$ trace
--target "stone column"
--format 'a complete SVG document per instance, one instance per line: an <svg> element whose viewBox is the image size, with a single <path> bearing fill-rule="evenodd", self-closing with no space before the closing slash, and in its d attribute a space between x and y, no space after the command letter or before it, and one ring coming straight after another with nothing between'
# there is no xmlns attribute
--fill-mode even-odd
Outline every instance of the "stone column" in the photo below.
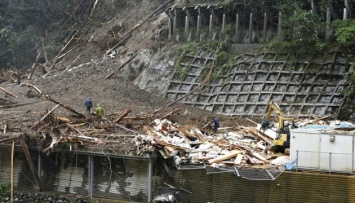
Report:
<svg viewBox="0 0 355 203"><path fill-rule="evenodd" d="M148 196L148 202L151 202L152 200L152 184L153 180L152 178L153 174L152 170L153 172L153 160L150 156L149 154L150 159L149 157L148 173L148 186L147 190Z"/></svg>
<svg viewBox="0 0 355 203"><path fill-rule="evenodd" d="M330 40L331 34L330 26L331 14L329 9L327 9L326 16L326 26L325 41L329 42L328 41Z"/></svg>
<svg viewBox="0 0 355 203"><path fill-rule="evenodd" d="M185 34L185 41L189 42L188 41L189 29L189 18L188 14L185 18L185 32L184 30Z"/></svg>
<svg viewBox="0 0 355 203"><path fill-rule="evenodd" d="M172 38L172 27L173 23L171 18L169 17L168 25L169 29L168 38L170 41Z"/></svg>
<svg viewBox="0 0 355 203"><path fill-rule="evenodd" d="M253 17L252 13L250 13L249 26L249 37L248 40L250 44L252 41L253 26Z"/></svg>
<svg viewBox="0 0 355 203"><path fill-rule="evenodd" d="M348 0L344 0L344 5L346 9L347 17L347 18L351 18L351 13L350 12L351 10L350 9Z"/></svg>
<svg viewBox="0 0 355 203"><path fill-rule="evenodd" d="M176 40L178 39L176 39L177 37L177 18L178 17L174 16L173 25L173 39Z"/></svg>
<svg viewBox="0 0 355 203"><path fill-rule="evenodd" d="M197 27L196 36L196 40L194 41L199 42L200 42L200 31L201 27L200 29L201 23L201 19L200 15L198 15L197 20Z"/></svg>
<svg viewBox="0 0 355 203"><path fill-rule="evenodd" d="M343 20L346 20L347 18L347 8L344 8L343 11Z"/></svg>
<svg viewBox="0 0 355 203"><path fill-rule="evenodd" d="M238 43L239 43L240 39L239 41L240 35L240 29L239 31L240 27L240 22L239 15L237 12L236 17L236 22L235 37L235 42Z"/></svg>
<svg viewBox="0 0 355 203"><path fill-rule="evenodd" d="M282 13L280 12L279 11L279 15L278 20L279 18L278 23L278 40L281 41L282 41L282 25L281 27L282 22L282 18L280 17L282 17Z"/></svg>
<svg viewBox="0 0 355 203"><path fill-rule="evenodd" d="M93 193L94 177L94 160L92 156L88 156L88 196L91 197L92 197Z"/></svg>
<svg viewBox="0 0 355 203"><path fill-rule="evenodd" d="M210 15L209 22L209 38L212 39L213 38L212 34L214 33L212 33L213 25L213 15Z"/></svg>
<svg viewBox="0 0 355 203"><path fill-rule="evenodd" d="M41 177L41 169L42 171L41 167L42 163L41 156L41 151L38 151L38 161L37 165L38 169L37 168L38 171L37 172L39 177Z"/></svg>
<svg viewBox="0 0 355 203"><path fill-rule="evenodd" d="M224 39L225 33L225 14L223 14L222 22L221 35L221 39Z"/></svg>
<svg viewBox="0 0 355 203"><path fill-rule="evenodd" d="M311 9L313 10L311 10L313 14L316 14L317 12L315 5L314 0L311 0Z"/></svg>
<svg viewBox="0 0 355 203"><path fill-rule="evenodd" d="M264 42L268 42L267 29L267 23L268 21L267 14L265 11L264 16L263 31Z"/></svg>

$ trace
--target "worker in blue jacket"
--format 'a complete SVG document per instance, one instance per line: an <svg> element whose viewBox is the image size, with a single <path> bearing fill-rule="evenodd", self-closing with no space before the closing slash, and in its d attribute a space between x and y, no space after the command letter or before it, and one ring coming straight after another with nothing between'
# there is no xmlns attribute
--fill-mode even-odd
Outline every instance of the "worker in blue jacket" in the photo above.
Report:
<svg viewBox="0 0 355 203"><path fill-rule="evenodd" d="M88 97L85 102L84 105L85 108L87 113L90 114L90 111L92 106L92 102L90 98L91 97Z"/></svg>
<svg viewBox="0 0 355 203"><path fill-rule="evenodd" d="M214 133L217 133L218 128L220 127L219 121L220 120L216 117L213 118L214 128Z"/></svg>

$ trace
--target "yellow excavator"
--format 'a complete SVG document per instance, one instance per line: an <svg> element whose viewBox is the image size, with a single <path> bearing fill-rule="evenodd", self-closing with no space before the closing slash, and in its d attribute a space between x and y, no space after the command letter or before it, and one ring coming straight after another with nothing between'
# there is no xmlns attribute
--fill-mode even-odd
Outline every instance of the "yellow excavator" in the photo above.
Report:
<svg viewBox="0 0 355 203"><path fill-rule="evenodd" d="M290 133L288 125L286 127L285 125L285 121L286 121L293 124L291 125L294 125L294 118L285 117L284 114L279 106L272 100L271 99L268 105L267 110L265 117L262 122L261 127L264 130L270 126L270 120L272 112L275 111L277 115L278 124L277 131L278 134L274 141L275 146L270 150L274 151L279 152L284 152L285 150L286 149L290 147Z"/></svg>

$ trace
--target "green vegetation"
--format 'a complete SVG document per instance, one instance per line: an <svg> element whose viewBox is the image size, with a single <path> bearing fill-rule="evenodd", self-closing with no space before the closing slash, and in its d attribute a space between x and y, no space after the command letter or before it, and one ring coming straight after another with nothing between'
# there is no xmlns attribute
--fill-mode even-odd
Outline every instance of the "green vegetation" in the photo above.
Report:
<svg viewBox="0 0 355 203"><path fill-rule="evenodd" d="M232 0L224 0L223 2L219 2L217 5L217 7L226 8L227 8L233 5L234 1Z"/></svg>
<svg viewBox="0 0 355 203"><path fill-rule="evenodd" d="M210 41L202 43L189 43L182 45L180 53L176 63L176 71L179 76L180 80L184 79L189 70L190 64L186 64L185 66L181 67L182 60L188 55L194 56L199 50L203 50L209 53L214 53L215 57L215 61L211 78L212 80L216 80L225 74L231 66L235 60L228 52L228 44L231 43L229 38L226 38L223 42L214 41ZM204 74L208 74L205 71Z"/></svg>
<svg viewBox="0 0 355 203"><path fill-rule="evenodd" d="M346 95L352 99L354 99L355 97L355 65L354 63L351 67L350 80L351 85L346 94Z"/></svg>
<svg viewBox="0 0 355 203"><path fill-rule="evenodd" d="M180 80L182 80L186 75L188 71L189 65L184 65L186 66L181 67L182 60L186 55L191 54L195 54L195 53L199 48L199 44L197 43L190 43L186 44L183 44L181 48L181 53L178 58L176 64L176 71L179 76Z"/></svg>
<svg viewBox="0 0 355 203"><path fill-rule="evenodd" d="M290 51L295 50L299 50L299 48L306 47L307 51L311 47L323 49L324 45L322 33L323 34L325 30L325 23L319 15L314 14L308 10L303 9L303 5L304 1L300 0L288 0L279 2L276 7L282 14L282 31L283 41L279 42L272 42L271 45L289 49Z"/></svg>
<svg viewBox="0 0 355 203"><path fill-rule="evenodd" d="M9 196L10 192L10 188L9 183L4 182L0 182L0 197L4 197Z"/></svg>
<svg viewBox="0 0 355 203"><path fill-rule="evenodd" d="M355 20L353 19L349 19L345 20L337 20L332 23L335 29L335 35L337 42L343 45L347 46L351 46L355 44Z"/></svg>

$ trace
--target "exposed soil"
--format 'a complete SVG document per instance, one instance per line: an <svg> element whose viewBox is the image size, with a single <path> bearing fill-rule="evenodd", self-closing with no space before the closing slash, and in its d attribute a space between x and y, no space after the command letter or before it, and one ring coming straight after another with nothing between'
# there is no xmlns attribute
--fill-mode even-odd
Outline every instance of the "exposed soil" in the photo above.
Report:
<svg viewBox="0 0 355 203"><path fill-rule="evenodd" d="M42 95L37 93L34 89L26 86L20 86L12 80L9 80L10 76L4 77L8 80L0 84L1 86L18 97L18 98L7 95L1 91L0 94L0 127L3 132L6 125L7 134L1 137L5 137L13 132L31 132L30 127L44 115L49 110L53 108L55 104L43 98L43 95L49 95L56 100L72 108L81 113L84 113L84 102L87 97L93 98L94 106L101 104L105 110L105 115L109 115L121 112L128 108L132 110L129 116L146 116L163 107L154 117L159 118L168 113L176 109L181 109L169 119L179 124L193 126L200 128L210 122L214 116L220 117L221 127L230 127L256 125L249 121L239 118L219 115L197 108L176 103L168 107L166 105L172 102L165 98L157 97L148 92L140 89L129 81L125 80L121 77L119 72L109 79L104 79L107 75L129 57L129 54L140 49L148 49L152 47L154 38L147 37L153 33L160 29L162 34L166 28L166 15L162 14L152 20L145 23L132 36L119 50L126 50L125 54L117 55L114 59L103 61L101 60L108 48L104 49L100 46L100 40L109 33L113 26L123 22L123 26L126 31L133 27L137 24L137 20L132 20L129 15L136 15L127 11L119 16L126 16L126 19L115 18L105 24L97 25L88 32L86 38L91 39L78 48L66 55L63 60L57 61L55 69L44 77L37 71L32 80L22 78L21 83L31 83L37 87L42 91ZM55 110L56 115L66 117L72 118L74 114L61 107ZM139 15L148 15L153 9L153 4L147 3L146 7ZM128 132L123 130L114 132L118 134L125 134ZM78 67L64 72L69 67ZM72 47L79 43L74 41ZM171 43L167 46L171 47ZM80 64L88 64L83 66ZM74 59L80 56L77 60Z"/></svg>

